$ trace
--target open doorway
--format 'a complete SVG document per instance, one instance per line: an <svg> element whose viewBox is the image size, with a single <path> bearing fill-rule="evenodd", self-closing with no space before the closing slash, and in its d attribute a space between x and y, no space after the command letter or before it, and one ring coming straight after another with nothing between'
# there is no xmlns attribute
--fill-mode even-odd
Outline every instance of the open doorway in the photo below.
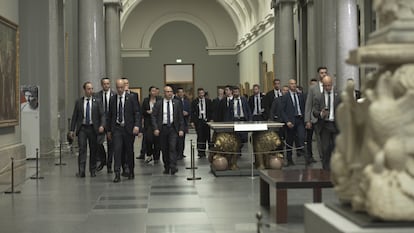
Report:
<svg viewBox="0 0 414 233"><path fill-rule="evenodd" d="M187 97L191 100L193 99L194 91L194 64L165 64L164 67L164 81L165 85L168 85L172 87L174 91L175 92L179 87L183 88L185 92Z"/></svg>

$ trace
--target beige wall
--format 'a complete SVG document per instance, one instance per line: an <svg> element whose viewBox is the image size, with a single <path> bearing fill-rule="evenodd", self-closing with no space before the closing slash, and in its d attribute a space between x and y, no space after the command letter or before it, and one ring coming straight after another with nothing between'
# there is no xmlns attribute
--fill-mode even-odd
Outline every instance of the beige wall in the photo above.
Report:
<svg viewBox="0 0 414 233"><path fill-rule="evenodd" d="M164 86L164 64L174 64L177 58L181 58L184 63L195 64L195 89L202 87L208 90L211 97L216 97L216 85L234 84L238 84L238 70L237 66L236 55L211 56L207 54L206 48L206 39L199 29L193 25L186 22L177 21L165 25L156 32L151 42L152 51L150 57L123 58L123 67L124 75L130 79L130 86L135 87L142 87L144 96L148 96L148 88L152 85L159 87Z"/></svg>
<svg viewBox="0 0 414 233"><path fill-rule="evenodd" d="M240 67L240 82L242 83L249 82L251 88L254 83L260 84L259 73L260 66L259 63L259 52L263 52L263 61L267 63L268 71L273 71L273 59L272 59L274 51L274 33L272 29L266 34L260 38L256 41L252 43L238 54L238 59Z"/></svg>

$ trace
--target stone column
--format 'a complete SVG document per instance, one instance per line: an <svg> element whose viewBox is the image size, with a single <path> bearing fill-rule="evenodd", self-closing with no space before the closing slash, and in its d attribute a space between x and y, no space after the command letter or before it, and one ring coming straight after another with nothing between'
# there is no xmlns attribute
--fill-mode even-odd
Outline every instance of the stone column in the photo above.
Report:
<svg viewBox="0 0 414 233"><path fill-rule="evenodd" d="M312 0L308 0L307 3L307 72L309 77L307 77L309 83L310 79L315 78L316 76L316 70L318 66L317 63L316 50L316 42L315 33L316 29L315 18L314 1Z"/></svg>
<svg viewBox="0 0 414 233"><path fill-rule="evenodd" d="M320 36L322 52L322 64L317 66L326 66L330 75L334 78L336 77L336 45L337 41L336 24L336 5L337 0L330 0L328 1L321 1L322 5L322 9L321 13L322 17L322 33Z"/></svg>
<svg viewBox="0 0 414 233"><path fill-rule="evenodd" d="M280 62L281 76L280 78L282 83L286 84L290 78L296 78L295 56L294 45L295 45L294 40L293 14L293 5L295 1L285 0L287 1L281 1L279 6L280 10L280 29L279 36L280 58L277 60Z"/></svg>
<svg viewBox="0 0 414 233"><path fill-rule="evenodd" d="M79 1L78 9L79 13L79 36L78 40L79 44L79 81L80 85L87 81L91 81L95 89L99 89L100 85L100 79L105 76L105 42L104 31L103 8L103 0L89 0L85 1Z"/></svg>
<svg viewBox="0 0 414 233"><path fill-rule="evenodd" d="M273 65L274 65L273 69L275 78L280 78L280 67L278 59L280 58L279 39L279 29L280 31L279 24L280 20L279 9L276 5L277 0L273 0L271 8L272 7L274 11L274 58L275 60ZM272 87L273 86L269 87L272 88Z"/></svg>
<svg viewBox="0 0 414 233"><path fill-rule="evenodd" d="M293 0L274 0L273 5L278 13L278 24L279 28L274 29L279 31L277 33L277 38L275 38L279 52L276 56L276 63L279 65L275 65L281 70L277 71L278 77L281 81L282 84L286 84L290 78L296 78L295 56L294 45L293 10L293 4L297 1Z"/></svg>
<svg viewBox="0 0 414 233"><path fill-rule="evenodd" d="M121 46L120 31L120 12L122 9L122 4L120 0L104 0L105 8L105 22L106 56L106 76L110 78L114 84L116 79L122 76Z"/></svg>
<svg viewBox="0 0 414 233"><path fill-rule="evenodd" d="M337 56L336 71L337 69L336 81L337 89L342 91L345 87L348 79L354 79L355 87L359 91L359 76L358 67L346 64L346 59L348 56L349 51L358 47L358 42L357 7L356 0L341 0L337 2L337 39L336 48Z"/></svg>

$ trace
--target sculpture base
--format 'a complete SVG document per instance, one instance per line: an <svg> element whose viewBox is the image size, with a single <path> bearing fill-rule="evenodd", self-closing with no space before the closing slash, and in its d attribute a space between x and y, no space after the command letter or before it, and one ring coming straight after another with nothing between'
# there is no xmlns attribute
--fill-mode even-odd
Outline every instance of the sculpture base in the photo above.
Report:
<svg viewBox="0 0 414 233"><path fill-rule="evenodd" d="M401 227L414 227L414 222L400 221L384 221L373 217L364 212L355 212L353 211L351 206L350 205L335 203L326 203L325 205L329 208L351 221L360 226L361 227L368 228Z"/></svg>
<svg viewBox="0 0 414 233"><path fill-rule="evenodd" d="M305 204L304 225L305 233L309 232L328 233L387 233L391 232L396 233L408 233L414 232L414 223L403 222L384 222L378 223L378 220L374 222L379 224L373 224L371 219L369 224L365 224L365 228L339 213L335 210L326 206L326 204ZM360 223L365 221L360 219L367 219L366 214L352 212L347 215L356 215L352 218L358 219ZM342 206L339 204L333 204L329 206L337 205L338 206Z"/></svg>
<svg viewBox="0 0 414 233"><path fill-rule="evenodd" d="M227 176L251 176L252 174L251 169L245 168L240 168L236 170L225 170L221 171L215 170L213 166L210 166L211 170L211 171L216 177ZM259 173L257 169L253 169L253 175L258 177Z"/></svg>

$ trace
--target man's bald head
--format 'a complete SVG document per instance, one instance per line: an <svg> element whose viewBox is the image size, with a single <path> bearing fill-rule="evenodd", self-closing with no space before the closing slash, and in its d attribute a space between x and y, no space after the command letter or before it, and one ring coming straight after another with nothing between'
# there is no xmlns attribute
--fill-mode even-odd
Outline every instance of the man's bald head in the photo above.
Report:
<svg viewBox="0 0 414 233"><path fill-rule="evenodd" d="M322 81L323 87L325 91L330 91L328 92L332 91L333 83L332 77L328 75L326 75L326 76L322 78Z"/></svg>
<svg viewBox="0 0 414 233"><path fill-rule="evenodd" d="M121 95L124 93L125 88L125 84L123 79L117 79L116 82L116 86L117 92L120 96Z"/></svg>

